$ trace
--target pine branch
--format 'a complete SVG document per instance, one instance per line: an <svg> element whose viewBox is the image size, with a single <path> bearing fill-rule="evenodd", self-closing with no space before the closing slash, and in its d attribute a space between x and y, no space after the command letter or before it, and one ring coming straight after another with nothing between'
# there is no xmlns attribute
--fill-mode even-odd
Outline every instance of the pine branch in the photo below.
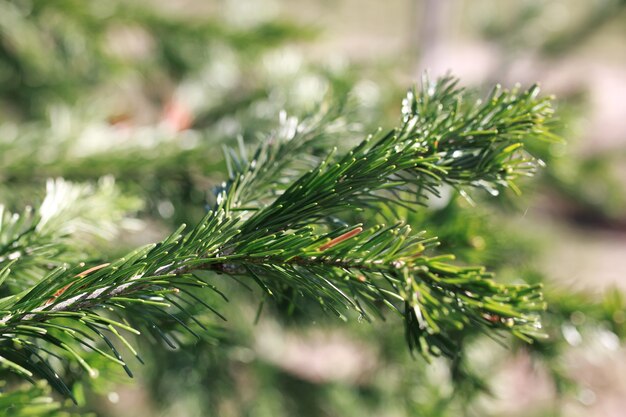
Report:
<svg viewBox="0 0 626 417"><path fill-rule="evenodd" d="M351 227L336 227L326 221L329 216L343 217L348 212L404 203L403 195L412 195L412 203L421 204L444 183L459 187L513 187L515 178L532 173L531 157L523 153L523 141L552 138L547 126L552 113L547 99L536 99L536 87L524 92L495 91L484 104L465 104L469 94L455 87L455 80L447 78L426 87L418 94L412 93L405 102L403 124L397 129L369 138L342 156L328 155L319 165L277 190L282 193L273 199L272 181L284 176L290 165L284 161L296 149L304 149L317 138L316 130L296 129L296 134L271 137L259 146L250 161L243 155L231 159L230 180L217 190L217 204L196 227L182 235L182 228L159 244L148 246L116 261L88 268L84 265L57 268L29 290L0 300L0 359L5 366L28 378L45 377L57 390L72 395L46 359L49 352L77 362L93 375L94 371L75 348L81 344L130 370L110 339L117 339L134 351L122 332L140 333L124 319L124 310L134 305L166 313L176 299L188 300L190 286L216 290L197 271L205 270L249 277L270 295L282 299L290 290L321 302L323 307L343 317L352 310L368 318L372 312L382 315L387 307L403 316L409 346L423 353L454 357L458 349L455 334L466 327L506 330L528 341L541 334L537 311L544 308L538 286L496 284L481 267L459 267L445 262L450 256L427 256L424 252L436 243L412 232L408 226L359 225ZM111 353L99 348L94 342L103 339ZM8 265L0 273L3 278L12 275ZM148 326L158 329L158 323L148 322Z"/></svg>
<svg viewBox="0 0 626 417"><path fill-rule="evenodd" d="M255 209L279 195L306 171L318 165L321 160L316 155L340 137L345 140L346 134L351 128L342 117L345 103L337 103L333 108L317 112L301 121L294 117L288 117L285 112L281 112L278 129L266 136L256 148L249 159L243 141L239 141L237 150L225 147L225 156L230 180L214 190L218 201L228 196L229 202L227 210L246 211L247 206L252 205Z"/></svg>
<svg viewBox="0 0 626 417"><path fill-rule="evenodd" d="M471 101L471 94L457 88L455 78L445 78L432 85L426 79L423 91L419 94L411 91L403 104L403 122L400 128L368 138L341 158L334 158L332 154L315 169L298 179L269 206L255 213L242 230L243 234L258 232L263 224L263 234L299 223L305 224L344 210L352 210L367 207L384 199L378 191L398 192L405 191L413 194L417 203L423 203L430 193L438 196L438 187L447 184L457 187L468 186L483 187L496 194L497 187L510 187L517 190L513 180L522 175L531 175L535 167L531 156L523 152L523 141L554 139L547 125L553 113L548 99L537 99L538 87L533 87L525 92L494 90L484 104ZM260 161L255 159L250 163L251 169L232 175L227 194L219 194L218 199L225 199L232 195L245 194L250 188L248 178L251 170L260 170L257 165ZM391 204L398 204L400 200L394 193ZM228 202L226 209L237 204Z"/></svg>
<svg viewBox="0 0 626 417"><path fill-rule="evenodd" d="M454 342L454 333L468 326L511 330L516 335L528 341L541 334L537 313L545 307L537 286L498 284L491 280L491 275L479 267L460 267L445 263L453 256L426 257L424 252L438 243L433 239L423 239L420 234L412 234L410 226L397 224L391 227L378 226L365 231L360 227L335 231L327 235L318 235L309 227L287 232L279 232L262 239L240 243L233 251L233 255L226 256L214 267L227 274L252 275L271 297L285 292L285 285L295 288L306 298L316 299L326 308L343 318L345 310L354 310L369 319L370 312L379 312L383 304L404 316L409 345L427 356L431 354L455 357L457 347Z"/></svg>
<svg viewBox="0 0 626 417"><path fill-rule="evenodd" d="M101 179L96 187L86 184L74 184L61 179L49 180L46 185L46 196L37 211L29 207L22 214L6 212L4 206L0 205L0 268L9 265L12 272L8 283L13 292L20 291L33 285L46 273L68 262L78 263L103 242L113 240L120 232L138 222L126 217L129 212L136 210L141 206L137 199L122 195L116 187L112 178L106 177Z"/></svg>

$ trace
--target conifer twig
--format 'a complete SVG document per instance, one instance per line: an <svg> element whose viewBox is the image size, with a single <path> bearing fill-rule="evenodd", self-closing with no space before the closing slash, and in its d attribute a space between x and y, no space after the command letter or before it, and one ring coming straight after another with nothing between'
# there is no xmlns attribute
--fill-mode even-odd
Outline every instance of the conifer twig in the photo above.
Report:
<svg viewBox="0 0 626 417"><path fill-rule="evenodd" d="M422 91L410 93L404 103L401 127L372 136L342 155L330 154L318 165L278 189L278 196L270 185L285 172L284 158L293 157L283 150L305 147L312 129L301 129L279 141L263 141L249 159L230 150L230 180L217 189L217 204L198 225L183 234L183 227L161 242L141 249L109 264L87 269L82 265L60 267L23 292L0 300L0 355L3 365L28 378L44 377L65 394L72 395L45 357L49 349L93 372L74 346L83 345L131 371L109 338L128 344L120 331L141 333L124 319L125 308L136 305L163 312L183 305L172 300L185 300L187 287L213 288L196 272L202 270L249 277L272 297L282 298L290 291L320 302L323 308L345 318L351 310L367 318L388 308L403 318L409 346L425 355L456 356L458 333L467 327L505 330L527 341L542 334L537 312L545 307L538 286L497 284L483 267L461 267L450 263L451 255L430 256L437 241L414 232L400 221L390 226L362 224L339 228L326 221L330 216L345 217L345 213L398 204L400 194L410 197L415 204L422 204L444 184L460 187L478 187L493 191L505 186L514 187L515 178L532 173L533 159L522 151L525 140L552 139L548 126L552 111L548 100L537 98L537 89L505 91L497 89L482 103L468 102L469 93L456 87L456 80L447 77L435 83L426 82ZM112 353L98 348L96 340L103 339ZM2 278L12 275L8 264L0 272Z"/></svg>

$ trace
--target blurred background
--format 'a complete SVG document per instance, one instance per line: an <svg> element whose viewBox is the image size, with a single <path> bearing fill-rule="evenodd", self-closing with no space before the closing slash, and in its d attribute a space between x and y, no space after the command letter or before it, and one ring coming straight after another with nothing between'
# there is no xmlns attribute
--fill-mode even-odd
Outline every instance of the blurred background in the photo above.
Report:
<svg viewBox="0 0 626 417"><path fill-rule="evenodd" d="M257 321L260 292L215 279L216 285L230 295L231 303L207 300L229 319L224 324L209 312L198 312L200 319L213 326L198 340L176 332L178 349L155 345L159 341L139 340L146 366L134 365L135 380L104 363L100 378L81 383L76 369L65 369L81 405L67 408L72 413L106 416L502 416L623 416L626 405L626 312L623 301L626 261L626 0L384 0L302 0L164 1L0 0L0 199L11 208L41 201L46 178L62 177L75 182L95 182L111 175L124 196L125 221L114 236L97 243L97 256L105 259L140 244L156 241L180 224L198 221L212 201L211 188L225 178L221 146L235 143L238 137L251 144L279 125L281 111L300 118L323 106L345 103L350 135L337 136L339 148L379 127L392 127L399 119L401 97L427 71L431 79L451 72L465 85L485 93L496 83L508 87L541 83L543 94L555 94L561 144L530 144L530 150L547 164L535 178L522 183L523 196L477 196L476 208L452 195L417 213L405 213L411 223L442 239L442 251L453 252L462 263L487 265L502 280L544 281L549 308L544 319L550 339L529 346L506 338L499 344L481 334L468 334L464 350L455 363L410 358L400 324L339 322L334 318L267 303Z"/></svg>

